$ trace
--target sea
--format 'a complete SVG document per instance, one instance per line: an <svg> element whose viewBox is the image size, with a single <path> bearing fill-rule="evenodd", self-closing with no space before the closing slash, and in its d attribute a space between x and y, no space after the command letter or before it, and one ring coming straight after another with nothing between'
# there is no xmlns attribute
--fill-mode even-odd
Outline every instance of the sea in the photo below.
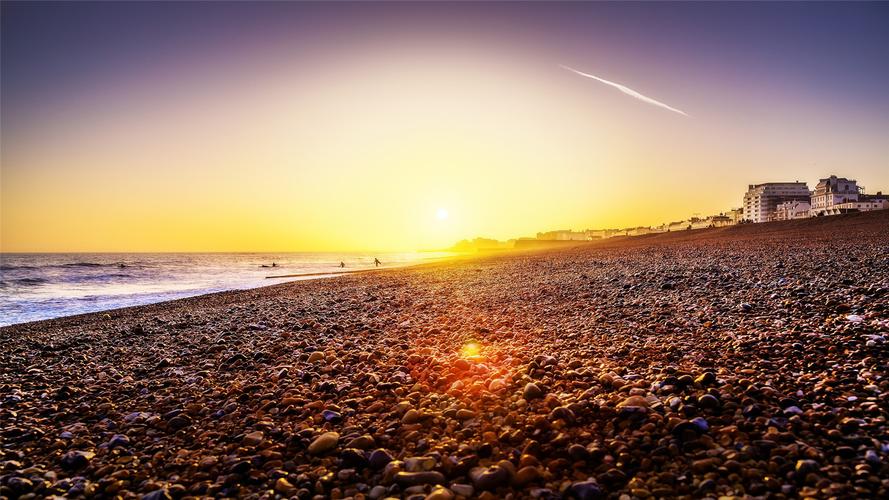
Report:
<svg viewBox="0 0 889 500"><path fill-rule="evenodd" d="M375 268L375 257L382 262L381 268L402 267L446 258L452 255L445 252L409 252L405 253L110 253L0 254L0 326L152 303L222 291L246 289L298 280L340 276L342 272ZM298 275L289 277L269 278L283 275Z"/></svg>

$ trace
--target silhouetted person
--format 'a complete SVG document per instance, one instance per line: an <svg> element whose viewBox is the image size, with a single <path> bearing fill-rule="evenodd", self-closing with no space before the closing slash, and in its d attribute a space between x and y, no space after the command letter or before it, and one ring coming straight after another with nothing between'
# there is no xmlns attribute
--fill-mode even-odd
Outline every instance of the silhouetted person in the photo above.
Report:
<svg viewBox="0 0 889 500"><path fill-rule="evenodd" d="M378 260L380 259L376 258L375 257L374 262L376 267L378 267L383 264Z"/></svg>
<svg viewBox="0 0 889 500"><path fill-rule="evenodd" d="M277 264L273 262L272 265L272 267L277 267Z"/></svg>
<svg viewBox="0 0 889 500"><path fill-rule="evenodd" d="M339 267L341 268L345 268L345 266L344 261L343 263L341 260L340 265Z"/></svg>

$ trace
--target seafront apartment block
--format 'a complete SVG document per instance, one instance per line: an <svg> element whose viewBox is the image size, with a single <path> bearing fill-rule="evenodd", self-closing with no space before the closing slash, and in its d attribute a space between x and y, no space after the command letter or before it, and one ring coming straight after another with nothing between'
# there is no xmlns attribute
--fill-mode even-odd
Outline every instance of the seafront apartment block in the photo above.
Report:
<svg viewBox="0 0 889 500"><path fill-rule="evenodd" d="M811 216L826 215L837 213L837 206L853 202L857 202L862 189L858 186L856 181L831 175L830 177L824 179L820 179L811 197Z"/></svg>
<svg viewBox="0 0 889 500"><path fill-rule="evenodd" d="M772 217L778 205L788 201L809 201L810 193L805 182L778 182L749 185L743 200L743 220L757 223L769 221Z"/></svg>

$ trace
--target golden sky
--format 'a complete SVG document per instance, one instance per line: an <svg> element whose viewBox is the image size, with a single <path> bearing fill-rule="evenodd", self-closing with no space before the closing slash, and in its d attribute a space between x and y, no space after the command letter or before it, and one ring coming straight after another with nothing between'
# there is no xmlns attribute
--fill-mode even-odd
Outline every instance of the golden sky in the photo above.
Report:
<svg viewBox="0 0 889 500"><path fill-rule="evenodd" d="M164 47L138 53L138 64L126 64L126 50L105 54L87 43L78 56L92 62L60 74L89 77L25 84L10 80L4 99L2 166L2 251L239 251L404 250L443 248L464 237L485 236L505 239L563 227L576 229L646 225L716 213L738 206L748 183L800 179L811 184L829 173L856 178L871 191L889 188L886 100L869 105L838 95L872 84L868 78L843 90L841 81L817 82L797 73L766 75L749 54L737 55L733 65L708 50L671 52L616 45L624 32L587 33L573 23L553 42L557 17L529 33L505 28L495 32L470 24L457 34L419 12L432 28L392 32L380 21L351 19L361 36L321 30L311 35L218 40L209 48ZM682 116L561 68L559 63L602 76L688 113ZM39 71L42 61L36 56L8 71ZM6 50L26 51L11 34ZM535 18L526 16L514 22L534 27Z"/></svg>

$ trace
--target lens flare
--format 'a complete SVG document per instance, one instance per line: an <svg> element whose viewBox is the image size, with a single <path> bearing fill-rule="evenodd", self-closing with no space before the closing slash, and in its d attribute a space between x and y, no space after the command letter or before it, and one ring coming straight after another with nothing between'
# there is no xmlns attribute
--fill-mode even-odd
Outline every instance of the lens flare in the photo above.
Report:
<svg viewBox="0 0 889 500"><path fill-rule="evenodd" d="M461 357L468 359L476 359L480 357L481 346L475 342L469 342L462 347L461 352Z"/></svg>

